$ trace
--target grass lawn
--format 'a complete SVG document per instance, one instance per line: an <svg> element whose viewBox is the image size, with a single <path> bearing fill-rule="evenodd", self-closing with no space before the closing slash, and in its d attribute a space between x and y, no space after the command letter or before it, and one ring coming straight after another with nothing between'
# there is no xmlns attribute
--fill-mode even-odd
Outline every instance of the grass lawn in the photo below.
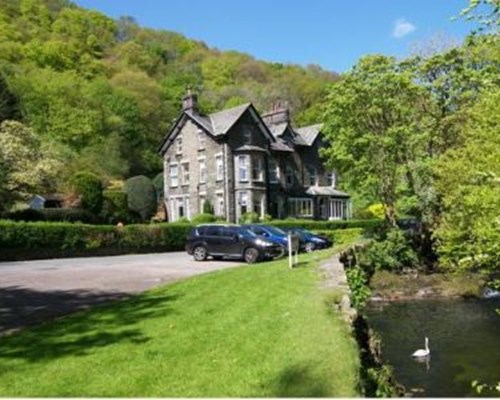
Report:
<svg viewBox="0 0 500 400"><path fill-rule="evenodd" d="M0 338L0 396L131 397L270 397L283 396L287 397L358 396L359 362L357 346L346 323L335 313L327 309L324 294L318 288L317 260L332 254L330 250L301 256L301 266L288 270L287 259L211 273L150 291L132 298L73 315L13 335Z"/></svg>

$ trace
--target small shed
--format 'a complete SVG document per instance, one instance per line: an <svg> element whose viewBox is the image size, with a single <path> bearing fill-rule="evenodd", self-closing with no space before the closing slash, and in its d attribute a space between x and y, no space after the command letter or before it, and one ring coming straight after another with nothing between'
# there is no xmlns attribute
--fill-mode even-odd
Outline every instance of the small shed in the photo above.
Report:
<svg viewBox="0 0 500 400"><path fill-rule="evenodd" d="M42 195L36 194L29 202L29 207L32 209L58 208L63 208L64 197L60 194L56 194Z"/></svg>

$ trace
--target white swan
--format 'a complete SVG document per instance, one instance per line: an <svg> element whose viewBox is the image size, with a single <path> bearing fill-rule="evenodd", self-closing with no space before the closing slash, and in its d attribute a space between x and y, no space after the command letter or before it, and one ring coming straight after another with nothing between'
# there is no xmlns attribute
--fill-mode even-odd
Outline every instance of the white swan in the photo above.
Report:
<svg viewBox="0 0 500 400"><path fill-rule="evenodd" d="M428 346L429 341L427 337L425 337L425 349L420 349L415 351L412 355L412 357L425 357L429 355L430 355L430 350Z"/></svg>

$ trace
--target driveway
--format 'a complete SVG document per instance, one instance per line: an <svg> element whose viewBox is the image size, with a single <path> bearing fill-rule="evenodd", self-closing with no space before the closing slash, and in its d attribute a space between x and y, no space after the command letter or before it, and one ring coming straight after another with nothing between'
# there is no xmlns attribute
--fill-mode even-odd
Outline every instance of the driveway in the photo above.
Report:
<svg viewBox="0 0 500 400"><path fill-rule="evenodd" d="M196 262L184 252L152 254L42 260L15 262L0 262L0 335L8 332L39 323L69 313L87 308L91 305L122 298L131 294L138 293L159 285L173 282L193 276L217 270L245 265L241 262L227 261L214 261Z"/></svg>

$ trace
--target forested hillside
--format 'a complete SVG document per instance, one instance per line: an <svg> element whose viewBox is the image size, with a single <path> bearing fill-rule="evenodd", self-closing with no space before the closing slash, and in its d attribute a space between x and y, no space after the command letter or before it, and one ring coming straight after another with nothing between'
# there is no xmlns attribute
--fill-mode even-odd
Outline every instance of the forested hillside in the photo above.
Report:
<svg viewBox="0 0 500 400"><path fill-rule="evenodd" d="M2 128L6 138L14 128L21 129L44 164L30 167L44 173L46 186L60 186L77 171L90 171L105 179L119 179L141 174L152 177L161 170L161 161L156 152L160 140L179 111L181 98L189 85L198 92L202 109L207 112L249 101L263 112L278 100L288 100L294 118L301 123L314 122L321 118L323 97L327 84L335 80L337 76L316 66L303 67L258 61L249 55L236 52L222 52L173 32L141 28L130 16L114 20L98 12L83 9L66 0L0 0L0 120L18 120L22 125L9 125Z"/></svg>

